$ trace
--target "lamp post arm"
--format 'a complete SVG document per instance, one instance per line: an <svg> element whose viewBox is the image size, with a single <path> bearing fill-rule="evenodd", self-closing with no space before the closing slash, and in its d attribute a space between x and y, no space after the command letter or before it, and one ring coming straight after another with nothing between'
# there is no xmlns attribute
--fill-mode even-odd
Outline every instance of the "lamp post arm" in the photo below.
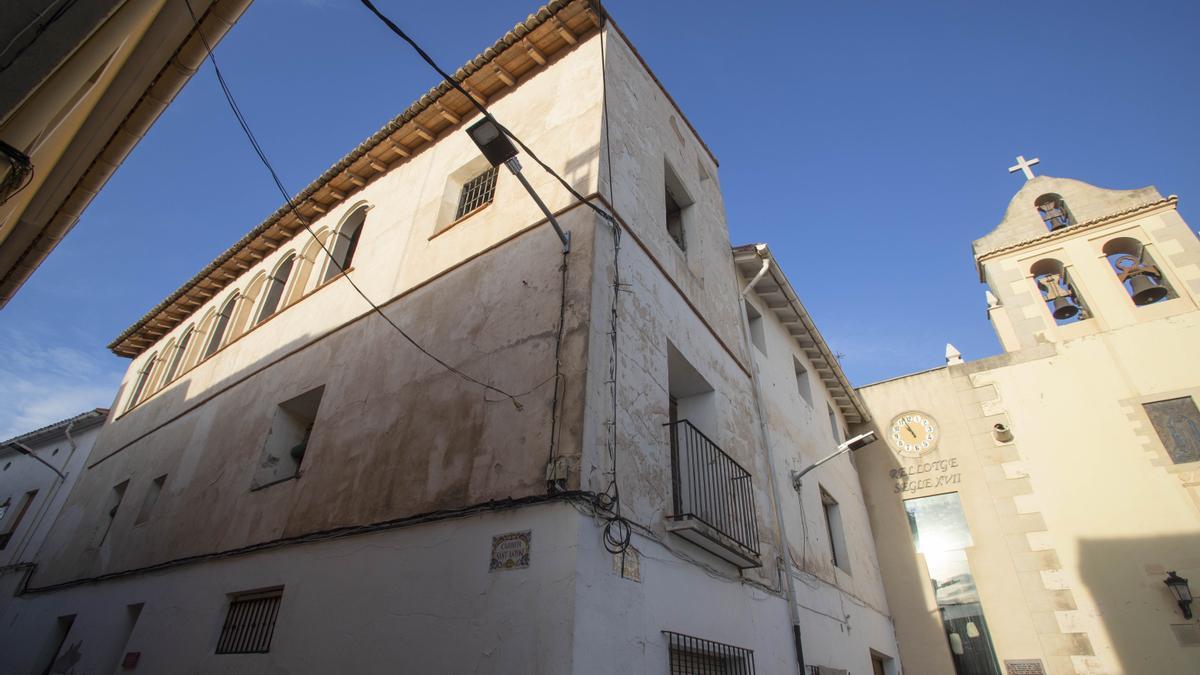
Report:
<svg viewBox="0 0 1200 675"><path fill-rule="evenodd" d="M837 446L837 449L831 454L798 472L792 471L792 482L795 489L799 490L800 485L800 481L805 475L826 463L844 454L861 448L872 443L876 440L875 432L869 430L867 433L861 434L845 441Z"/></svg>
<svg viewBox="0 0 1200 675"><path fill-rule="evenodd" d="M13 442L9 444L19 452L32 458L44 465L58 475L62 479L65 481L66 477L61 471L41 458L37 456L33 450L24 444L17 442Z"/></svg>
<svg viewBox="0 0 1200 675"><path fill-rule="evenodd" d="M516 157L512 157L503 163L524 187L551 224L563 244L563 252L567 254L570 250L570 233L563 230L555 217L542 200L522 173L520 163Z"/></svg>
<svg viewBox="0 0 1200 675"><path fill-rule="evenodd" d="M842 455L851 451L851 447L840 447L840 445L838 450L813 464L798 472L793 472L792 479L794 485L798 485L803 476L824 464Z"/></svg>

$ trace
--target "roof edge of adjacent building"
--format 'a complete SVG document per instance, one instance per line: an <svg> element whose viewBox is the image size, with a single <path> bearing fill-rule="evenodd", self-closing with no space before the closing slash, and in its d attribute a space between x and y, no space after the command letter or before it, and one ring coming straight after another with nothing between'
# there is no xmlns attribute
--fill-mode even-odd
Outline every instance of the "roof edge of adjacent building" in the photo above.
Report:
<svg viewBox="0 0 1200 675"><path fill-rule="evenodd" d="M8 439L0 443L0 450L7 449L12 443L37 443L46 441L60 436L65 437L68 429L80 430L92 427L104 422L110 409L104 408L96 408Z"/></svg>
<svg viewBox="0 0 1200 675"><path fill-rule="evenodd" d="M848 422L859 423L870 421L870 414L842 369L840 363L826 342L768 245L764 243L732 246L732 253L735 263L765 260L771 263L766 273L775 282L787 303L774 306L767 304L768 308L777 313L791 313L799 323L800 335L792 334L793 338L811 360L819 359L829 372L830 377L824 377L818 372L824 386L831 390L831 396L838 405ZM800 338L805 333L812 344L807 346Z"/></svg>

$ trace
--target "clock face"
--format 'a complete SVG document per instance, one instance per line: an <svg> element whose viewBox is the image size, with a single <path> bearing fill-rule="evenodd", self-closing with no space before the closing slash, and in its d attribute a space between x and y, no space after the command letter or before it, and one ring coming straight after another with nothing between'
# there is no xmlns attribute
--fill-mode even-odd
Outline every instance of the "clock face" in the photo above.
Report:
<svg viewBox="0 0 1200 675"><path fill-rule="evenodd" d="M911 411L898 416L893 420L889 433L892 443L903 456L918 457L934 449L938 439L938 430L935 422L927 414Z"/></svg>

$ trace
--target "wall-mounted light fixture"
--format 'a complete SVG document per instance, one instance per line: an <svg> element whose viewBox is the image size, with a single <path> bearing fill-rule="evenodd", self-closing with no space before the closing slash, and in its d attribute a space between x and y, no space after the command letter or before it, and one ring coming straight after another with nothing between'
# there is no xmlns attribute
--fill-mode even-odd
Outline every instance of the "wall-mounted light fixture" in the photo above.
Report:
<svg viewBox="0 0 1200 675"><path fill-rule="evenodd" d="M469 136L493 167L504 164L519 181L544 214L562 242L564 254L570 251L570 232L564 232L556 219L521 172L521 166L517 157L518 151L500 125L489 114L466 130Z"/></svg>
<svg viewBox="0 0 1200 675"><path fill-rule="evenodd" d="M1163 581L1176 599L1185 619L1191 619L1193 616L1190 606L1192 602L1192 594L1190 590L1188 580L1177 575L1175 571L1169 571L1167 578Z"/></svg>

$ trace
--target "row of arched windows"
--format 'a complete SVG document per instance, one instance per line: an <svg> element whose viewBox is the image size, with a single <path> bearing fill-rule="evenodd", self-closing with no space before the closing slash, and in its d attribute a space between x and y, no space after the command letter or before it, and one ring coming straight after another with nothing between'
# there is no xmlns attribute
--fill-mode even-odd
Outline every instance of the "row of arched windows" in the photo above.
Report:
<svg viewBox="0 0 1200 675"><path fill-rule="evenodd" d="M1177 296L1143 242L1131 237L1118 237L1104 243L1102 250L1111 270L1136 306L1143 306ZM1058 259L1044 258L1034 263L1029 270L1048 309L1057 324L1062 325L1090 318L1091 312L1085 299L1071 278L1071 269Z"/></svg>
<svg viewBox="0 0 1200 675"><path fill-rule="evenodd" d="M363 205L353 211L331 235L329 230L321 230L299 252L291 251L285 253L270 273L260 272L242 289L233 290L215 311L210 309L204 318L186 327L179 336L168 341L159 352L152 353L138 373L127 407L131 408L166 386L192 367L205 360L250 329L262 323L319 286L329 282L351 266L358 245L369 206ZM313 269L321 269L319 276L314 277Z"/></svg>

